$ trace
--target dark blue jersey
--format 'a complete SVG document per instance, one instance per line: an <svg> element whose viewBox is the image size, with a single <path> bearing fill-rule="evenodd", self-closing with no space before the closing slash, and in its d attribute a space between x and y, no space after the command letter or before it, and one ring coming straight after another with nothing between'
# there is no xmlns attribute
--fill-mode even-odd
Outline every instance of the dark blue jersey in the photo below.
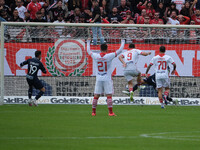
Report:
<svg viewBox="0 0 200 150"><path fill-rule="evenodd" d="M28 64L28 69L27 78L31 79L32 77L32 79L37 78L37 74L40 69L43 73L46 73L46 70L43 65L41 61L37 58L32 58L30 59L29 59L21 63L20 66L21 67Z"/></svg>
<svg viewBox="0 0 200 150"><path fill-rule="evenodd" d="M143 79L147 84L153 86L155 90L156 88L156 83L155 74L152 75L147 78Z"/></svg>

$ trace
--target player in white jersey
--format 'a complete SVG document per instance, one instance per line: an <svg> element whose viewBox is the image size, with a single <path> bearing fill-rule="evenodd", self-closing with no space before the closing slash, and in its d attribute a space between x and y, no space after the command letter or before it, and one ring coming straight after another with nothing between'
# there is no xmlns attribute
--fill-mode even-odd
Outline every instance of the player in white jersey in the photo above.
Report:
<svg viewBox="0 0 200 150"><path fill-rule="evenodd" d="M142 52L141 50L135 49L135 45L134 44L130 44L129 46L129 50L125 52L119 56L119 60L122 62L124 69L124 75L127 81L128 81L128 85L130 94L130 100L133 101L133 77L136 76L137 76L137 83L140 84L141 79L141 75L140 71L137 70L137 62L139 58L139 54L140 55L146 56L151 54L151 52Z"/></svg>
<svg viewBox="0 0 200 150"><path fill-rule="evenodd" d="M112 110L112 100L113 88L112 73L112 69L111 64L112 66L112 60L120 54L124 48L125 40L122 40L120 49L113 53L107 53L107 45L105 44L101 44L101 53L93 53L90 49L90 41L88 38L87 43L87 51L89 55L93 58L93 62L96 68L96 81L94 93L94 97L92 105L92 116L96 116L96 110L97 102L99 98L102 93L105 93L107 97L107 103L109 112L109 116L115 116L115 115Z"/></svg>
<svg viewBox="0 0 200 150"><path fill-rule="evenodd" d="M159 100L161 104L161 108L164 108L163 98L162 96L163 88L165 88L164 97L165 101L168 95L169 95L169 91L170 83L168 69L169 64L172 64L174 68L173 67L172 75L174 74L176 69L176 65L174 61L171 56L167 55L165 55L165 46L161 46L160 49L160 54L156 56L153 57L148 67L147 66L146 75L147 77L148 72L153 64L154 65L155 65L156 83L157 83L158 95Z"/></svg>

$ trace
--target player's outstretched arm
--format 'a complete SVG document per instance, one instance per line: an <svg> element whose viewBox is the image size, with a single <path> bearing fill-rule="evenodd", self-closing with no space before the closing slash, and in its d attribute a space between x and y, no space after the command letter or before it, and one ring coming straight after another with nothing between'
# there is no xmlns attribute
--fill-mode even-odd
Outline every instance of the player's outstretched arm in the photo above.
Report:
<svg viewBox="0 0 200 150"><path fill-rule="evenodd" d="M21 63L20 64L21 69L23 66L28 64L28 60L25 61Z"/></svg>
<svg viewBox="0 0 200 150"><path fill-rule="evenodd" d="M43 64L41 62L41 71L46 74L47 72Z"/></svg>
<svg viewBox="0 0 200 150"><path fill-rule="evenodd" d="M146 56L151 55L151 52L142 52L141 55Z"/></svg>
<svg viewBox="0 0 200 150"><path fill-rule="evenodd" d="M124 57L125 56L121 55L120 54L119 59L123 65L123 67L126 67L126 64L123 59Z"/></svg>
<svg viewBox="0 0 200 150"><path fill-rule="evenodd" d="M125 40L123 38L121 41L121 46L120 47L116 52L117 55L119 55L122 51L124 47L125 43Z"/></svg>
<svg viewBox="0 0 200 150"><path fill-rule="evenodd" d="M176 63L171 64L173 65L173 70L171 74L174 75L176 70Z"/></svg>
<svg viewBox="0 0 200 150"><path fill-rule="evenodd" d="M90 56L92 53L92 51L90 49L90 39L87 39L87 52Z"/></svg>

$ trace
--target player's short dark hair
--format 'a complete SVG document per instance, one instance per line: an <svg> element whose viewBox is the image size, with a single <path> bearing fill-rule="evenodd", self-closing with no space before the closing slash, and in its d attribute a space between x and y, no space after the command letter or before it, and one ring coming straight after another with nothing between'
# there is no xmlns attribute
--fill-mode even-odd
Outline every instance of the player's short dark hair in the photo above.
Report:
<svg viewBox="0 0 200 150"><path fill-rule="evenodd" d="M165 53L166 49L165 46L160 46L160 52Z"/></svg>
<svg viewBox="0 0 200 150"><path fill-rule="evenodd" d="M135 44L131 43L130 45L129 43L129 48L135 48Z"/></svg>
<svg viewBox="0 0 200 150"><path fill-rule="evenodd" d="M105 43L103 44L101 44L101 51L106 51L107 49L107 44Z"/></svg>
<svg viewBox="0 0 200 150"><path fill-rule="evenodd" d="M41 55L41 51L37 50L39 51L35 51L35 57L39 57Z"/></svg>

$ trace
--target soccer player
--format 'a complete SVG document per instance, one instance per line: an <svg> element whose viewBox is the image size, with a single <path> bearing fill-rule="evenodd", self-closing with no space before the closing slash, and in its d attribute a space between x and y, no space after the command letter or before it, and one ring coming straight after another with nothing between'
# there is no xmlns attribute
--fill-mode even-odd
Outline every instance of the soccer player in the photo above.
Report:
<svg viewBox="0 0 200 150"><path fill-rule="evenodd" d="M36 101L44 94L45 90L45 89L43 85L39 79L38 78L37 74L40 69L43 73L47 74L46 73L46 70L43 65L41 61L40 62L41 56L41 51L36 51L35 54L35 58L32 58L25 61L20 64L20 67L23 67L24 65L28 65L28 72L26 76L27 81L29 86L28 93L29 100L28 102L29 106L35 105L36 106L38 105ZM36 96L34 100L31 99L32 95L32 92L34 86L35 88L40 90L40 91Z"/></svg>
<svg viewBox="0 0 200 150"><path fill-rule="evenodd" d="M135 84L133 87L133 92L137 90L138 88L138 86L142 85L146 85L144 84L148 85L153 86L153 87L157 92L156 85L155 72L154 74L141 80L140 85L139 84ZM170 96L169 98L169 94L166 99L171 102L173 102L176 106L178 103L178 101L177 100L173 100ZM130 96L130 93L128 88L126 88L126 91L123 91L121 92ZM168 103L166 100L165 102L166 106Z"/></svg>
<svg viewBox="0 0 200 150"><path fill-rule="evenodd" d="M112 60L120 54L124 48L125 40L123 40L122 39L120 48L115 52L113 53L107 53L107 44L101 44L101 53L93 53L90 49L90 39L88 39L87 42L87 51L89 55L93 58L93 63L95 64L96 68L96 81L94 93L94 97L92 105L92 116L96 116L96 108L98 100L100 96L100 94L105 93L107 97L107 103L109 112L109 116L116 116L114 112L113 113L112 104L113 85L112 76L112 69L111 64L112 66Z"/></svg>
<svg viewBox="0 0 200 150"><path fill-rule="evenodd" d="M140 84L141 78L141 73L137 70L137 66L136 65L139 58L139 54L140 55L146 56L151 54L151 52L142 52L141 50L135 49L135 45L134 44L130 44L129 46L129 50L125 52L119 56L119 60L122 62L124 69L124 75L127 81L128 81L128 85L130 94L130 100L133 101L133 77L136 76L137 76L137 83Z"/></svg>
<svg viewBox="0 0 200 150"><path fill-rule="evenodd" d="M165 108L164 106L162 92L163 92L163 88L165 88L164 97L165 102L166 100L166 99L169 94L169 90L170 83L168 71L167 69L170 63L173 65L173 70L171 74L173 75L174 74L176 69L176 65L174 61L171 56L167 55L165 55L165 46L161 46L160 49L160 54L156 56L153 57L148 67L147 66L146 75L147 77L148 72L153 64L154 66L155 64L155 68L156 84L157 82L156 86L158 91L158 97L161 104L161 108Z"/></svg>

